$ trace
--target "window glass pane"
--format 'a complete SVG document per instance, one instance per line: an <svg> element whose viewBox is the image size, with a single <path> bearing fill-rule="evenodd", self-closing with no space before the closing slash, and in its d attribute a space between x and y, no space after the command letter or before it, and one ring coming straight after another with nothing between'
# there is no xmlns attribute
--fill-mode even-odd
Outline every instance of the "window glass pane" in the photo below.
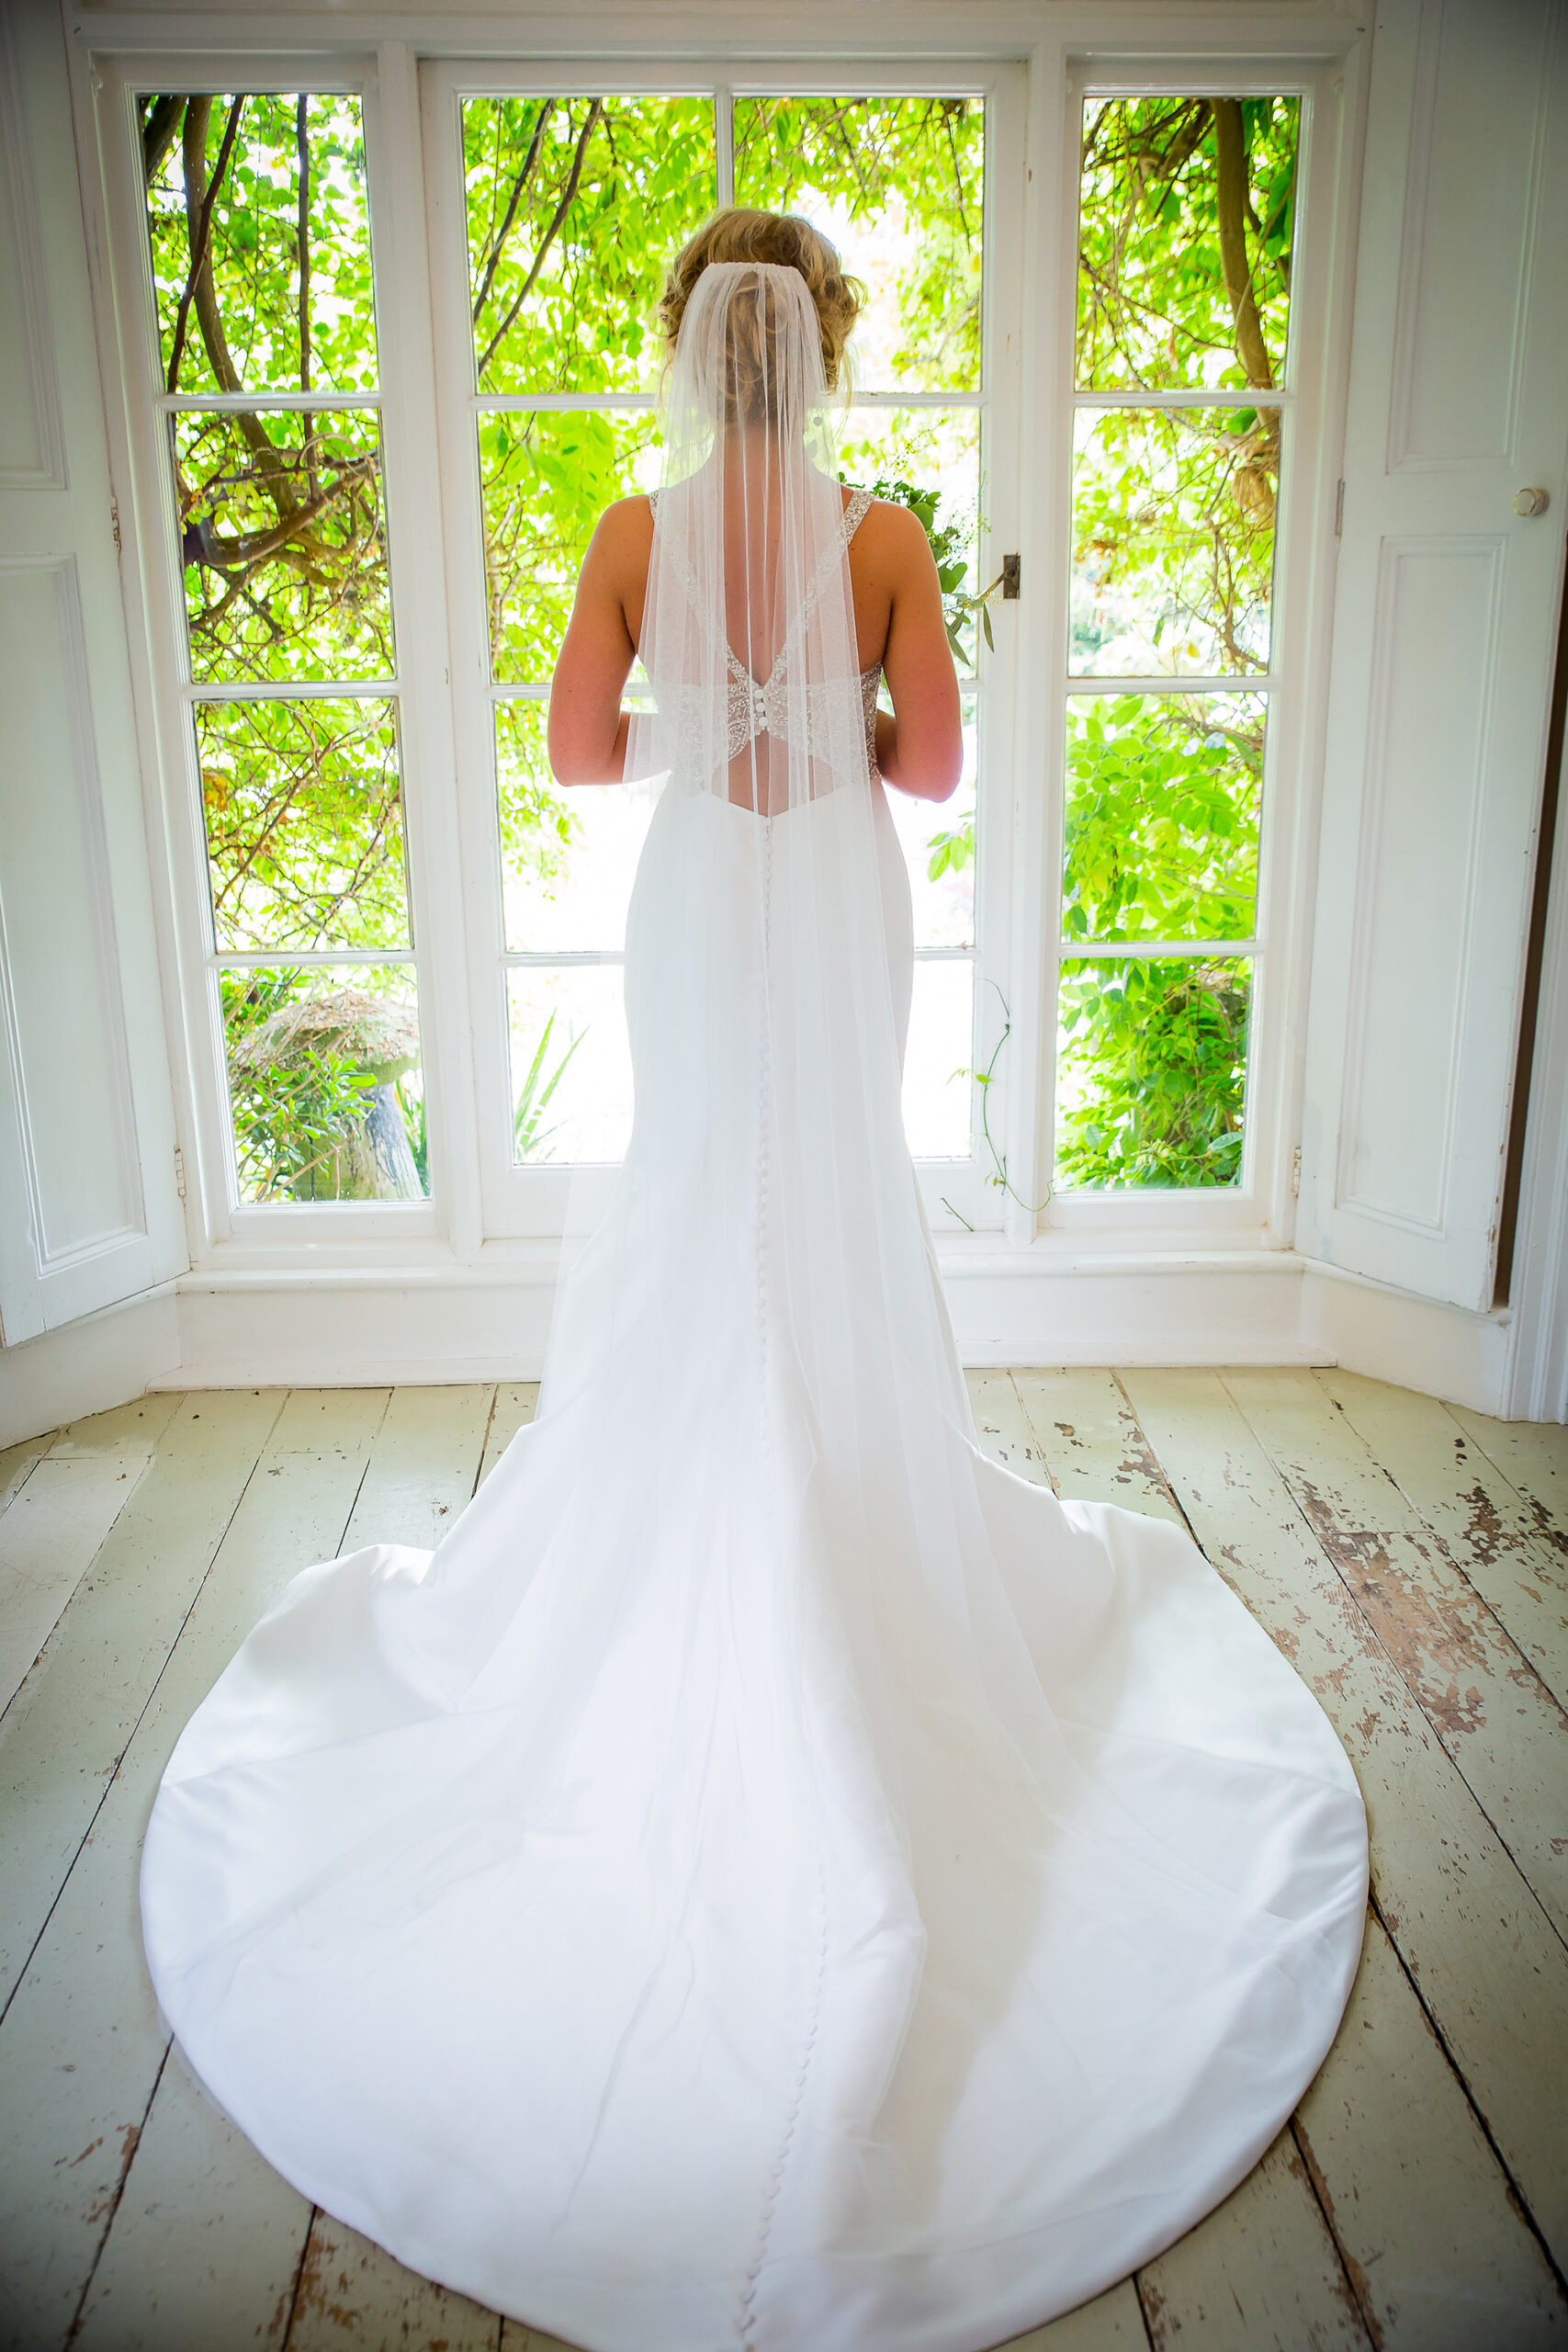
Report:
<svg viewBox="0 0 1568 2352"><path fill-rule="evenodd" d="M622 950L627 902L659 787L656 784L561 789L550 781L546 751L546 709L542 701L501 706L497 712L497 760L500 797L505 941L508 951L535 954Z"/></svg>
<svg viewBox="0 0 1568 2352"><path fill-rule="evenodd" d="M839 436L840 478L876 495L919 507L941 570L950 618L956 618L962 666L973 667L976 630L972 618L959 615L953 595L975 590L974 561L978 513L980 468L979 419L976 412L889 408L855 408L843 419Z"/></svg>
<svg viewBox="0 0 1568 2352"><path fill-rule="evenodd" d="M917 947L972 946L975 937L975 863L976 698L973 693L963 695L964 761L963 777L953 796L942 804L919 799L889 786L886 795L908 865Z"/></svg>
<svg viewBox="0 0 1568 2352"><path fill-rule="evenodd" d="M1267 668L1270 639L1269 604L1279 464L1278 412L1080 412L1076 421L1070 668L1077 674L1238 674Z"/></svg>
<svg viewBox="0 0 1568 2352"><path fill-rule="evenodd" d="M984 144L984 102L973 96L852 97L767 96L738 98L733 108L736 203L803 213L834 241L848 273L861 280L870 295L852 344L852 375L857 389L974 390L980 382L980 290Z"/></svg>
<svg viewBox="0 0 1568 2352"><path fill-rule="evenodd" d="M244 1204L423 1199L428 1191L422 1066L415 974L412 966L227 968L219 973L240 1200Z"/></svg>
<svg viewBox="0 0 1568 2352"><path fill-rule="evenodd" d="M476 377L481 392L651 390L660 371L662 348L652 320L666 262L717 201L713 101L707 97L558 96L469 98L463 106L464 165Z"/></svg>
<svg viewBox="0 0 1568 2352"><path fill-rule="evenodd" d="M973 967L968 957L916 961L902 1098L905 1127L910 1152L917 1158L967 1159L972 1151Z"/></svg>
<svg viewBox="0 0 1568 2352"><path fill-rule="evenodd" d="M356 95L143 95L139 101L162 370L166 389L197 393L255 389L352 390L370 388L377 380L377 357L360 102ZM199 221L211 198L205 256L200 256Z"/></svg>
<svg viewBox="0 0 1568 2352"><path fill-rule="evenodd" d="M656 415L599 412L491 413L479 419L479 434L492 669L497 683L544 684L551 674L570 615L579 571L598 516L613 499L658 488L660 440Z"/></svg>
<svg viewBox="0 0 1568 2352"><path fill-rule="evenodd" d="M1084 107L1080 196L1077 379L1084 389L1266 389L1282 380L1291 283L1299 103L1294 97L1232 98L1172 96L1089 100Z"/></svg>
<svg viewBox="0 0 1568 2352"><path fill-rule="evenodd" d="M1265 696L1100 695L1077 697L1068 704L1063 928L1066 940L1238 939L1251 935L1256 914L1259 813L1267 705Z"/></svg>
<svg viewBox="0 0 1568 2352"><path fill-rule="evenodd" d="M395 670L381 489L378 429L375 416L339 412L308 417L297 413L186 411L171 420L193 678L199 684L371 679L390 676Z"/></svg>
<svg viewBox="0 0 1568 2352"><path fill-rule="evenodd" d="M198 704L196 716L215 936L219 951L407 946L410 941L395 707L386 699L357 699Z"/></svg>
<svg viewBox="0 0 1568 2352"><path fill-rule="evenodd" d="M1235 1184L1240 1174L1250 966L1247 960L1094 958L1065 961L1060 977L1055 1185L1062 1190L1092 1187L1212 1187Z"/></svg>
<svg viewBox="0 0 1568 2352"><path fill-rule="evenodd" d="M616 962L597 966L512 967L507 974L514 1159L519 1161L608 1162L623 1159L631 1130L633 1083L625 1013L623 967Z"/></svg>

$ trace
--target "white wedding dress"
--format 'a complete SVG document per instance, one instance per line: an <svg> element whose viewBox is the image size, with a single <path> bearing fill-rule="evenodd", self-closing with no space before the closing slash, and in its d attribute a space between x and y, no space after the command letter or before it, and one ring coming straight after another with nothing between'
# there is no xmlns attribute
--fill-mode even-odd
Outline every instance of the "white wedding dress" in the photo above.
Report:
<svg viewBox="0 0 1568 2352"><path fill-rule="evenodd" d="M634 772L666 775L633 894L626 948L636 1125L615 1204L564 1280L539 1409L434 1555L377 1545L294 1577L183 1732L152 1810L141 1881L146 1946L161 2003L186 2055L225 2109L298 2189L423 2273L594 2352L979 2352L1093 2294L1171 2242L1245 2176L1288 2117L1334 2036L1359 1958L1367 1884L1366 1817L1348 1760L1314 1697L1180 1529L1111 1507L1060 1501L979 1453L897 1110L912 956L908 881L880 782L869 775L844 548L856 519L824 462L815 318L794 272L722 265L699 278L682 330L641 650L655 694Z"/></svg>

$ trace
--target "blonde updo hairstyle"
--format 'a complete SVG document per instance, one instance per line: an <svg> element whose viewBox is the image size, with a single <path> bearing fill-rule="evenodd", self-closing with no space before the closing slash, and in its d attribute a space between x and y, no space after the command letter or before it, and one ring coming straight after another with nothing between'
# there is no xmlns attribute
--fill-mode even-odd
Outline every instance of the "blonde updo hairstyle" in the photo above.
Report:
<svg viewBox="0 0 1568 2352"><path fill-rule="evenodd" d="M844 365L845 347L863 300L864 288L843 272L839 254L830 242L801 216L731 207L713 214L670 263L656 316L669 353L672 353L688 300L702 272L713 263L765 263L794 268L803 277L817 313L825 380L829 390L838 388ZM761 385L767 375L763 354L737 350L730 355L737 386ZM741 407L751 408L741 390Z"/></svg>

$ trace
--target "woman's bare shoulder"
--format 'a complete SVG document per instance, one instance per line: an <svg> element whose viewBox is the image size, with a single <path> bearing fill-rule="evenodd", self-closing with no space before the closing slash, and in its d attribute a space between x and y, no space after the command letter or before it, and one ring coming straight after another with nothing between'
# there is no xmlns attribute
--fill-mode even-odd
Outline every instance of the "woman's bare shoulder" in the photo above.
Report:
<svg viewBox="0 0 1568 2352"><path fill-rule="evenodd" d="M911 571L922 573L931 563L930 544L924 528L916 514L900 503L873 497L851 544L861 564L881 572L909 574Z"/></svg>
<svg viewBox="0 0 1568 2352"><path fill-rule="evenodd" d="M612 502L601 514L594 535L608 550L645 548L651 538L653 525L653 506L649 495L637 493Z"/></svg>

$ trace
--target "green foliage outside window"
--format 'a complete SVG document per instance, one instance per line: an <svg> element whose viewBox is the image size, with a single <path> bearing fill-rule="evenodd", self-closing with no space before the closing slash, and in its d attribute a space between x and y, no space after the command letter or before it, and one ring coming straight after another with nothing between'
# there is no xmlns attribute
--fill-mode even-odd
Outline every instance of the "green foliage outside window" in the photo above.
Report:
<svg viewBox="0 0 1568 2352"><path fill-rule="evenodd" d="M147 96L141 107L161 371L171 391L254 395L224 413L185 411L171 420L170 456L198 685L369 683L396 673L375 413L269 406L266 394L371 390L378 375L359 101L351 96ZM1267 396L1284 373L1295 199L1296 100L1174 97L1092 101L1084 108L1077 378L1083 390L1234 391L1234 406L1084 412L1075 473L1071 670L1081 676L1253 674L1267 667L1280 430ZM1079 960L1064 974L1060 1182L1229 1182L1239 1165L1247 967L1202 949L1252 932L1265 696L1076 695L1069 720L1065 943L1190 941L1186 957ZM662 356L650 315L666 260L715 201L716 141L711 99L566 96L468 99L462 125L475 380L481 393L653 391ZM976 98L740 97L733 112L737 201L812 209L872 292L851 367L860 388L965 392L979 387L983 107ZM373 957L410 940L394 713L383 699L197 705L217 944L233 951L364 948L363 989L405 1004L412 971ZM498 684L547 681L588 536L605 503L656 478L656 413L481 410L477 427L492 661ZM931 532L958 648L975 650L969 550L979 486L973 413L881 407L845 417L844 473L912 506ZM498 818L505 865L547 883L571 858L574 820L549 786L537 700L497 700ZM233 1096L242 1161L276 1190L318 1128L355 1092L339 1055L318 1044L306 1076L286 1087L252 1060ZM250 1020L282 985L274 972L227 975L233 1020ZM973 820L931 840L932 872L973 862ZM423 1096L409 1072L395 1086L423 1173ZM336 986L330 967L288 967L287 1002Z"/></svg>

